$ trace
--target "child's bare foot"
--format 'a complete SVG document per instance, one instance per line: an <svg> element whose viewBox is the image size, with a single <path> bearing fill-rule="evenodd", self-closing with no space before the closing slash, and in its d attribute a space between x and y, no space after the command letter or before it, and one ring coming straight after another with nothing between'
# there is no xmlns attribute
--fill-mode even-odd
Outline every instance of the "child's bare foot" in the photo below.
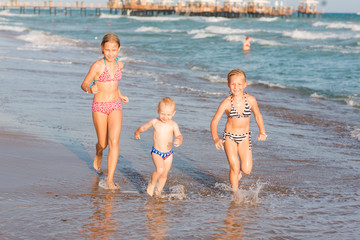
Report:
<svg viewBox="0 0 360 240"><path fill-rule="evenodd" d="M157 197L161 197L161 192L157 191L155 191L155 196Z"/></svg>
<svg viewBox="0 0 360 240"><path fill-rule="evenodd" d="M93 167L97 173L101 173L102 172L101 170L102 154L100 155L96 155L94 159L93 166Z"/></svg>
<svg viewBox="0 0 360 240"><path fill-rule="evenodd" d="M151 185L151 183L149 183L147 189L147 193L152 197L154 193L155 185Z"/></svg>
<svg viewBox="0 0 360 240"><path fill-rule="evenodd" d="M114 184L113 182L106 182L107 189L116 190L120 189L120 188L118 184Z"/></svg>

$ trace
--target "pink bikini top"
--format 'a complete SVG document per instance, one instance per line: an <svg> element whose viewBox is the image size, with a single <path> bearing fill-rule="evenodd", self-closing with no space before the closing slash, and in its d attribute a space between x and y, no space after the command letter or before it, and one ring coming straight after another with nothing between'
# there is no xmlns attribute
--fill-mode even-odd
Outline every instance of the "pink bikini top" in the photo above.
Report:
<svg viewBox="0 0 360 240"><path fill-rule="evenodd" d="M111 77L106 65L105 59L104 58L105 68L105 69L101 75L100 75L98 80L94 80L100 82L120 81L121 80L122 74L120 68L118 67L116 72L113 78L111 80ZM119 66L117 59L115 59L116 62Z"/></svg>

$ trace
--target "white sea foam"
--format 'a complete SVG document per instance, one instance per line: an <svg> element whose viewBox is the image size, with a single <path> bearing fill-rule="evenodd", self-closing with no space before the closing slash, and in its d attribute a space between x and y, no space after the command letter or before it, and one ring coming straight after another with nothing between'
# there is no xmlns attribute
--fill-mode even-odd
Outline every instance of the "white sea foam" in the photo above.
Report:
<svg viewBox="0 0 360 240"><path fill-rule="evenodd" d="M334 39L338 38L341 39L346 39L350 38L350 36L346 36L333 33L325 33L311 32L297 29L293 31L288 31L283 33L283 36L288 37L295 39L302 40L316 40Z"/></svg>
<svg viewBox="0 0 360 240"><path fill-rule="evenodd" d="M205 17L202 19L206 22L219 22L230 21L230 20L229 18L219 17Z"/></svg>
<svg viewBox="0 0 360 240"><path fill-rule="evenodd" d="M325 28L330 29L349 29L353 31L360 31L360 25L352 22L345 22L347 23L341 22L329 22L331 23L325 22L317 22L312 25L316 27L322 26L325 26Z"/></svg>
<svg viewBox="0 0 360 240"><path fill-rule="evenodd" d="M102 14L98 17L100 18L107 19L117 19L122 18L125 16L113 14L100 13Z"/></svg>
<svg viewBox="0 0 360 240"><path fill-rule="evenodd" d="M200 36L211 37L216 36L220 34L224 35L241 34L256 32L262 31L263 30L245 29L236 29L228 27L216 26L209 26L204 29L194 29L190 31L188 31L188 34L195 34Z"/></svg>
<svg viewBox="0 0 360 240"><path fill-rule="evenodd" d="M256 30L252 29L236 29L228 27L214 26L209 26L205 28L206 33L207 32L219 34L237 34L253 32ZM258 31L257 29L256 31Z"/></svg>
<svg viewBox="0 0 360 240"><path fill-rule="evenodd" d="M261 190L265 185L265 183L263 183L257 182L255 185L251 186L248 190L244 189L240 189L234 193L233 192L232 188L228 185L223 183L216 183L214 187L224 191L233 193L232 197L232 201L236 204L243 205L256 205L260 203L260 201L259 194Z"/></svg>
<svg viewBox="0 0 360 240"><path fill-rule="evenodd" d="M257 43L261 45L270 46L283 46L286 44L280 43L282 42L268 40L260 39L255 39L253 38L252 40Z"/></svg>
<svg viewBox="0 0 360 240"><path fill-rule="evenodd" d="M185 186L183 185L177 185L169 188L170 193L161 193L160 199L175 200L182 200L186 198L185 190Z"/></svg>
<svg viewBox="0 0 360 240"><path fill-rule="evenodd" d="M173 87L187 91L194 92L204 95L213 95L217 96L219 95L223 95L223 93L207 91L206 90L198 89L193 88L185 86L174 85Z"/></svg>
<svg viewBox="0 0 360 240"><path fill-rule="evenodd" d="M162 22L166 21L167 22L172 21L176 21L183 20L183 18L174 16L155 16L147 17L145 16L143 17L129 16L130 19L134 19L140 21L160 22Z"/></svg>
<svg viewBox="0 0 360 240"><path fill-rule="evenodd" d="M258 21L269 22L271 22L279 20L279 18L277 17L272 18L268 17L262 17L258 19Z"/></svg>
<svg viewBox="0 0 360 240"><path fill-rule="evenodd" d="M44 49L52 49L64 46L77 46L83 42L81 41L68 38L65 38L57 35L53 35L47 32L34 30L27 33L28 34L21 35L17 37L19 39L31 43L24 47L20 47L20 49L24 48L25 49L35 50Z"/></svg>
<svg viewBox="0 0 360 240"><path fill-rule="evenodd" d="M360 141L360 126L352 126L354 127L349 127L350 131L350 136L353 138L358 139L356 140Z"/></svg>
<svg viewBox="0 0 360 240"><path fill-rule="evenodd" d="M333 45L315 45L309 47L311 48L318 51L329 52L333 52L345 54L360 54L360 48L356 46L356 47L349 46Z"/></svg>
<svg viewBox="0 0 360 240"><path fill-rule="evenodd" d="M10 13L10 10L7 9L7 10L0 11L0 16L4 16L19 17L26 17L24 18L30 17L34 17L37 15L30 14L32 15L28 14L22 14Z"/></svg>
<svg viewBox="0 0 360 240"><path fill-rule="evenodd" d="M245 35L228 35L222 38L225 40L231 42L244 42L244 41L246 37Z"/></svg>
<svg viewBox="0 0 360 240"><path fill-rule="evenodd" d="M320 99L327 99L327 97L321 94L319 94L315 92L316 93L312 93L310 96L311 98Z"/></svg>
<svg viewBox="0 0 360 240"><path fill-rule="evenodd" d="M288 89L292 89L292 87L291 87L277 83L272 83L265 81L260 81L252 83L253 82L249 81L249 85L258 83L262 84L271 88L272 87L277 88Z"/></svg>
<svg viewBox="0 0 360 240"><path fill-rule="evenodd" d="M73 64L73 62L69 61L58 61L54 60L42 59L26 58L22 57L21 58L17 57L5 56L0 56L0 60L1 58L8 59L19 60L24 61L41 62L48 63L65 64L65 65L69 64Z"/></svg>
<svg viewBox="0 0 360 240"><path fill-rule="evenodd" d="M196 34L191 38L196 39L209 38L218 36L216 34L208 33L198 33Z"/></svg>
<svg viewBox="0 0 360 240"><path fill-rule="evenodd" d="M184 31L174 29L170 30L157 28L158 27L141 27L137 29L136 28L135 32L153 32L157 33L168 32L173 32L171 33L178 32L182 32Z"/></svg>
<svg viewBox="0 0 360 240"><path fill-rule="evenodd" d="M349 96L346 100L345 98L345 102L348 103L346 104L352 107L360 107L360 96L357 94L353 94L355 95Z"/></svg>
<svg viewBox="0 0 360 240"><path fill-rule="evenodd" d="M216 83L226 83L227 81L227 79L225 78L223 78L217 75L204 75L206 76L202 76L201 78L208 81Z"/></svg>
<svg viewBox="0 0 360 240"><path fill-rule="evenodd" d="M0 31L6 31L19 32L23 32L27 30L28 29L24 27L14 26L4 25L0 25Z"/></svg>

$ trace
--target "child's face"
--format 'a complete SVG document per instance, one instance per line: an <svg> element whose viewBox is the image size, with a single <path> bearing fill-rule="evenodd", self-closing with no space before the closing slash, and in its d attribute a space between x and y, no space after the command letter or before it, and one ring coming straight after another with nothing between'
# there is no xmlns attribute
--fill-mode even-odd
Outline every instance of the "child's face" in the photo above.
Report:
<svg viewBox="0 0 360 240"><path fill-rule="evenodd" d="M162 104L161 103L158 113L159 113L159 117L160 121L164 122L165 123L169 122L171 120L175 113L175 107L170 105L170 106Z"/></svg>
<svg viewBox="0 0 360 240"><path fill-rule="evenodd" d="M109 61L113 61L117 57L120 50L120 49L119 45L115 42L111 41L112 42L106 42L104 45L103 50L102 48L104 55L105 59Z"/></svg>
<svg viewBox="0 0 360 240"><path fill-rule="evenodd" d="M229 83L228 81L228 85L232 94L235 95L243 94L243 90L246 88L247 84L246 80L245 82L245 77L242 75L238 74L231 77Z"/></svg>

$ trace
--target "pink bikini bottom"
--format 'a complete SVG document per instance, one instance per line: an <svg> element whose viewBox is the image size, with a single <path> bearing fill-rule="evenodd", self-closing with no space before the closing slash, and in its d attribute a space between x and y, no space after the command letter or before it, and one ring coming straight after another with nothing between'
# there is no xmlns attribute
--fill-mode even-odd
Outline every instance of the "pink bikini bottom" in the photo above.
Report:
<svg viewBox="0 0 360 240"><path fill-rule="evenodd" d="M122 110L122 102L120 98L117 99L117 100L110 102L99 102L93 101L92 108L92 112L100 112L109 115L112 111L117 110Z"/></svg>

